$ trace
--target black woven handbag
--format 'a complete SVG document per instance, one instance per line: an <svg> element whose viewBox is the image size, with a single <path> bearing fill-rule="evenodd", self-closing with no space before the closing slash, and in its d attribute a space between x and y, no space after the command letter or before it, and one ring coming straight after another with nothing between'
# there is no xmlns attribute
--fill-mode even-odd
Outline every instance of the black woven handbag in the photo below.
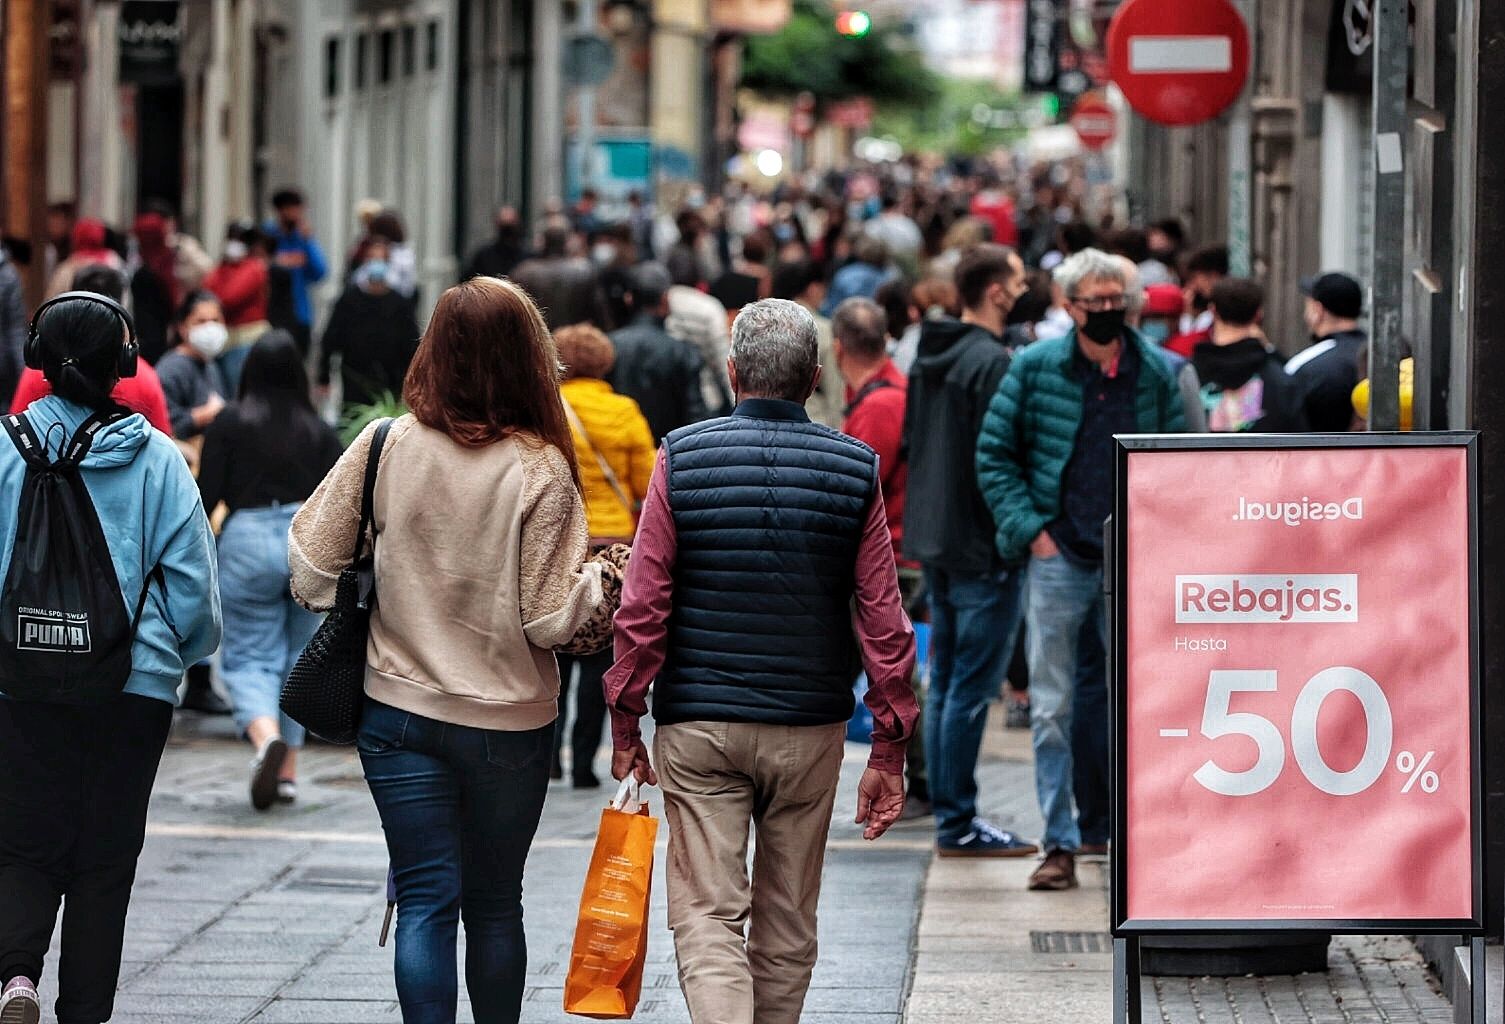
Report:
<svg viewBox="0 0 1505 1024"><path fill-rule="evenodd" d="M373 529L373 498L380 456L393 420L383 420L374 432L364 477L359 528L351 564L338 577L334 606L307 645L283 685L280 698L280 709L316 736L331 743L348 744L355 742L363 708L370 611L375 599L374 536L369 554L366 548L367 533Z"/></svg>

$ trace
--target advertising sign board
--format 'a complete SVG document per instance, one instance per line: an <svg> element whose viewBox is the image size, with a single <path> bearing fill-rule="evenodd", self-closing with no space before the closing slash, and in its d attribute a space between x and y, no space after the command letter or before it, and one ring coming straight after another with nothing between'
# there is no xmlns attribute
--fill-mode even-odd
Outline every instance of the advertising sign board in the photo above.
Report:
<svg viewBox="0 0 1505 1024"><path fill-rule="evenodd" d="M1476 436L1457 434L1119 437L1117 509L1112 527L1115 784L1113 923L1115 936L1307 929L1343 933L1478 933L1483 925L1478 665Z"/></svg>
<svg viewBox="0 0 1505 1024"><path fill-rule="evenodd" d="M1121 438L1119 673L1122 809L1118 824L1116 925L1121 929L1296 927L1459 931L1483 923L1475 866L1479 847L1473 587L1472 439L1401 445L1358 435L1334 447L1271 447L1312 440L1269 437L1256 448L1207 437L1144 450Z"/></svg>

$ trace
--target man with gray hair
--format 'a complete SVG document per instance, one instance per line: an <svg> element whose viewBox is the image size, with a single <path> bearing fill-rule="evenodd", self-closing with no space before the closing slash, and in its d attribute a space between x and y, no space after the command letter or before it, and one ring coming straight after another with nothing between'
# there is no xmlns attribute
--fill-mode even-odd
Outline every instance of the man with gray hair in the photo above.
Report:
<svg viewBox="0 0 1505 1024"><path fill-rule="evenodd" d="M734 323L728 373L738 401L731 415L672 431L665 441L650 483L615 626L615 664L604 679L613 727L613 776L662 784L670 830L668 897L682 987L693 1024L797 1024L816 958L816 908L857 663L867 670L874 729L870 763L859 784L856 819L868 840L879 838L902 815L904 752L918 712L910 686L914 633L902 610L876 457L870 447L808 419L803 406L820 376L815 325L810 313L791 301L764 300L745 307ZM652 683L656 749L651 759L638 729ZM758 831L752 878L747 873L748 826Z"/></svg>
<svg viewBox="0 0 1505 1024"><path fill-rule="evenodd" d="M1029 879L1031 890L1060 890L1076 887L1075 857L1079 852L1106 853L1106 833L1091 837L1093 848L1085 849L1080 823L1074 811L1072 719L1080 634L1089 623L1106 649L1106 623L1102 590L1104 522L1111 512L1114 495L1114 434L1182 432L1187 428L1176 376L1155 345L1126 322L1129 300L1125 270L1111 255L1089 248L1069 258L1054 271L1075 326L1065 337L1034 343L1016 356L989 406L977 443L977 481L997 525L996 548L1006 563L1028 564L1029 582L1025 614L1037 793L1045 823L1045 860Z"/></svg>

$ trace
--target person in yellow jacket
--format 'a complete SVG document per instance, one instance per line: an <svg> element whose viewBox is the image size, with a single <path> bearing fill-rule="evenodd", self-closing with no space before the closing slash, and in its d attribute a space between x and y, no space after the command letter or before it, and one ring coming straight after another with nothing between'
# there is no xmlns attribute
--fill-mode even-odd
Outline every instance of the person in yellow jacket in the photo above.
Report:
<svg viewBox="0 0 1505 1024"><path fill-rule="evenodd" d="M636 529L638 509L646 495L657 452L648 423L634 399L615 393L607 378L615 361L615 349L606 334L587 323L557 329L554 336L566 377L560 389L574 437L592 544L603 545L630 540ZM578 665L574 724L571 732L573 785L577 788L595 788L600 785L593 762L601 741L606 709L601 678L613 662L611 648L594 656L560 657L561 705L554 741L552 777L563 778L561 758L570 678Z"/></svg>

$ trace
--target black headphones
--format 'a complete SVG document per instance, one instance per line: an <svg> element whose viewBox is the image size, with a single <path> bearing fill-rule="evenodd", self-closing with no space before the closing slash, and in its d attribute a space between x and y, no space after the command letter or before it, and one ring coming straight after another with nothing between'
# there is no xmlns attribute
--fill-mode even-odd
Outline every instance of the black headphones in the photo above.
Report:
<svg viewBox="0 0 1505 1024"><path fill-rule="evenodd" d="M26 367L39 370L43 369L42 347L39 329L44 315L52 306L71 301L88 301L108 308L120 319L126 329L128 337L119 354L117 364L117 373L120 378L136 377L140 350L135 323L130 313L119 303L107 296L93 292L83 291L68 291L53 298L38 308L32 319L23 354Z"/></svg>

